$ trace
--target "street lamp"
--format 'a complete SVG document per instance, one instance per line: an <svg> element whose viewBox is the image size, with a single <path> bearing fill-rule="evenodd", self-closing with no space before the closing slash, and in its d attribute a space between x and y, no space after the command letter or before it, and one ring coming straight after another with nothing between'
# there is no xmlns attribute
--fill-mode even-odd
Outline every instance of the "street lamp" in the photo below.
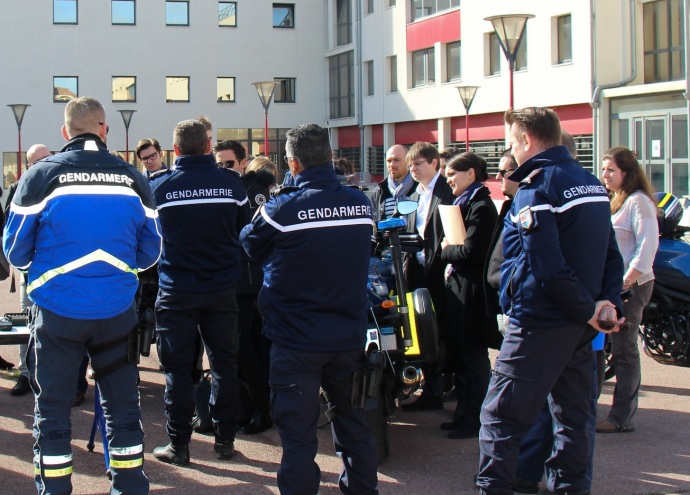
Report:
<svg viewBox="0 0 690 495"><path fill-rule="evenodd" d="M278 84L274 81L262 81L258 82L252 82L256 89L265 113L264 132L264 152L266 157L269 158L268 149L268 110L274 93L275 87Z"/></svg>
<svg viewBox="0 0 690 495"><path fill-rule="evenodd" d="M483 20L491 22L498 37L501 48L505 56L509 63L510 83L510 109L514 109L513 84L513 76L517 54L519 47L524 35L527 20L535 16L531 14L516 14L512 15L503 15L487 17Z"/></svg>
<svg viewBox="0 0 690 495"><path fill-rule="evenodd" d="M466 152L470 151L469 144L469 114L471 106L477 91L480 88L477 86L459 86L455 88L457 88L466 111L466 123L465 121L466 129Z"/></svg>
<svg viewBox="0 0 690 495"><path fill-rule="evenodd" d="M129 128L133 114L137 110L117 110L121 113L125 128L126 132L126 160L129 164L129 151L128 136Z"/></svg>
<svg viewBox="0 0 690 495"><path fill-rule="evenodd" d="M16 180L19 180L21 173L21 127L24 115L26 110L30 104L9 104L12 110L17 124L18 132L18 141L17 164L17 173Z"/></svg>

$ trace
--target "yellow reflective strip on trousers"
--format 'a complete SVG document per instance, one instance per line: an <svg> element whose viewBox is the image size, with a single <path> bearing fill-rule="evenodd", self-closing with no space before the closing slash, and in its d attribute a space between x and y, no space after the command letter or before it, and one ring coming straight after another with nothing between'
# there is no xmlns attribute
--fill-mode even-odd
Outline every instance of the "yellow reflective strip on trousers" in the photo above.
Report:
<svg viewBox="0 0 690 495"><path fill-rule="evenodd" d="M118 460L110 459L110 467L115 468L122 468L122 469L139 467L143 465L143 457L137 459L122 461Z"/></svg>
<svg viewBox="0 0 690 495"><path fill-rule="evenodd" d="M57 276L70 272L94 262L103 261L121 270L126 273L132 273L137 274L138 270L130 267L125 263L109 253L99 248L98 250L65 264L65 265L51 269L38 277L27 286L27 294L40 287Z"/></svg>
<svg viewBox="0 0 690 495"><path fill-rule="evenodd" d="M43 476L47 478L51 478L60 477L66 476L72 474L73 469L71 465L69 467L57 469L43 469ZM39 467L35 467L35 475L41 475L41 471Z"/></svg>

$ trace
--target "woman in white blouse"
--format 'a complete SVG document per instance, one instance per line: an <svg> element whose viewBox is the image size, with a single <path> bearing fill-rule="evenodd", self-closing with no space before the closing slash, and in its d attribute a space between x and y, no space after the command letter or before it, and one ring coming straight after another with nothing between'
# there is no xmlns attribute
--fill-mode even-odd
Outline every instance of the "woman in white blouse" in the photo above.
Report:
<svg viewBox="0 0 690 495"><path fill-rule="evenodd" d="M651 184L632 151L623 147L616 147L606 152L602 159L602 182L611 193L612 222L618 244L625 266L623 289L633 289L634 294L624 305L624 315L631 328L627 330L611 334L613 363L615 367L616 379L612 408L605 420L597 423L596 431L602 433L631 432L635 430L634 418L637 408L641 375L637 336L643 310L651 297L654 277L652 267L659 241L658 234L657 210Z"/></svg>

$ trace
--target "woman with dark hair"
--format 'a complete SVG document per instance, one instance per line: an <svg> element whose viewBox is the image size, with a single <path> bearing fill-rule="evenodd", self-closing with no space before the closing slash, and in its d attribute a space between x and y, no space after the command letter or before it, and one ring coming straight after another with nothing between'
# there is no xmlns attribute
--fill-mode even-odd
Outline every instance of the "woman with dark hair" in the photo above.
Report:
<svg viewBox="0 0 690 495"><path fill-rule="evenodd" d="M460 208L466 231L466 239L462 245L451 245L446 238L442 242L441 260L449 265L446 271L445 308L442 333L447 349L447 360L450 370L463 376L462 381L465 385L465 399L458 401L453 421L441 425L441 429L449 431L448 437L456 439L477 437L480 426L479 413L489 384L491 368L488 352L488 347L499 348L501 341L496 319L497 295L487 284L484 274L484 263L490 244L498 214L487 187L482 183L488 179L487 165L484 159L470 151L456 156L449 160L446 166L447 181L456 197L454 204Z"/></svg>
<svg viewBox="0 0 690 495"><path fill-rule="evenodd" d="M641 374L637 336L643 310L652 295L654 275L652 267L659 241L658 234L657 210L649 180L631 150L623 147L615 147L606 152L602 159L602 182L611 193L611 203L612 221L617 241L625 266L623 289L633 289L634 295L624 303L624 315L630 327L625 331L611 334L612 356L616 377L612 408L605 420L597 423L596 431L602 433L630 432L635 430L634 418L637 408Z"/></svg>

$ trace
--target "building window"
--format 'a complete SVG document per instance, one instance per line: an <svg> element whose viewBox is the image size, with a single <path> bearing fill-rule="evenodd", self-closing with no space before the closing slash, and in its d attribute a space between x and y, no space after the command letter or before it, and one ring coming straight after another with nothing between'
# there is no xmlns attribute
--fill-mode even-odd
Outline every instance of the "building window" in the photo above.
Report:
<svg viewBox="0 0 690 495"><path fill-rule="evenodd" d="M560 64L572 61L572 37L571 14L557 17L557 38L558 48L557 63Z"/></svg>
<svg viewBox="0 0 690 495"><path fill-rule="evenodd" d="M294 4L281 4L273 3L273 28L294 28Z"/></svg>
<svg viewBox="0 0 690 495"><path fill-rule="evenodd" d="M412 52L412 87L420 87L435 84L435 72L434 47L426 49Z"/></svg>
<svg viewBox="0 0 690 495"><path fill-rule="evenodd" d="M136 77L132 76L112 76L112 102L136 102Z"/></svg>
<svg viewBox="0 0 690 495"><path fill-rule="evenodd" d="M289 78L277 77L273 79L278 83L275 88L274 93L274 102L279 103L294 103L296 100L296 78Z"/></svg>
<svg viewBox="0 0 690 495"><path fill-rule="evenodd" d="M190 93L189 89L190 85L190 78L185 76L166 76L166 102L190 102Z"/></svg>
<svg viewBox="0 0 690 495"><path fill-rule="evenodd" d="M523 36L521 40L517 51L515 65L515 71L523 70L527 69L527 29L526 25L523 32Z"/></svg>
<svg viewBox="0 0 690 495"><path fill-rule="evenodd" d="M218 25L222 27L237 27L237 22L236 15L237 3L235 2L218 2Z"/></svg>
<svg viewBox="0 0 690 495"><path fill-rule="evenodd" d="M488 42L488 50L489 54L488 61L488 65L486 74L487 76L500 74L500 66L502 50L500 44L498 36L495 32L491 32L493 33L489 33Z"/></svg>
<svg viewBox="0 0 690 495"><path fill-rule="evenodd" d="M365 61L364 64L365 73L366 81L366 95L370 96L374 95L374 82L375 84L374 75L374 61Z"/></svg>
<svg viewBox="0 0 690 495"><path fill-rule="evenodd" d="M392 7L396 5L396 0L387 0L387 7Z"/></svg>
<svg viewBox="0 0 690 495"><path fill-rule="evenodd" d="M336 39L337 46L340 46L351 43L352 20L351 11L351 0L338 0L336 5L337 9L336 15L337 19L337 41Z"/></svg>
<svg viewBox="0 0 690 495"><path fill-rule="evenodd" d="M354 115L354 51L349 51L335 56L329 57L329 88L330 118L339 118L350 117Z"/></svg>
<svg viewBox="0 0 690 495"><path fill-rule="evenodd" d="M412 9L411 16L411 20L413 21L445 11L460 7L460 0L412 0L410 4ZM396 2L392 2L393 6Z"/></svg>
<svg viewBox="0 0 690 495"><path fill-rule="evenodd" d="M78 24L78 11L77 0L53 0L53 24Z"/></svg>
<svg viewBox="0 0 690 495"><path fill-rule="evenodd" d="M392 93L398 91L397 64L397 56L393 55L395 56L388 57L389 81L388 90Z"/></svg>
<svg viewBox="0 0 690 495"><path fill-rule="evenodd" d="M78 96L78 77L74 76L55 76L53 79L53 102L66 102Z"/></svg>
<svg viewBox="0 0 690 495"><path fill-rule="evenodd" d="M217 102L235 102L235 77L217 77Z"/></svg>
<svg viewBox="0 0 690 495"><path fill-rule="evenodd" d="M370 14L374 12L374 0L364 0L365 6L365 14Z"/></svg>
<svg viewBox="0 0 690 495"><path fill-rule="evenodd" d="M113 25L135 25L135 0L111 0L111 21Z"/></svg>
<svg viewBox="0 0 690 495"><path fill-rule="evenodd" d="M685 59L683 43L684 37L684 20L683 4L682 0L660 0L654 2L644 3L643 8L644 56L644 65L645 83L679 80L684 78L685 72Z"/></svg>
<svg viewBox="0 0 690 495"><path fill-rule="evenodd" d="M446 44L446 82L453 82L461 80L461 42L459 41Z"/></svg>
<svg viewBox="0 0 690 495"><path fill-rule="evenodd" d="M171 0L166 0L166 25L171 26L189 26L189 1Z"/></svg>

